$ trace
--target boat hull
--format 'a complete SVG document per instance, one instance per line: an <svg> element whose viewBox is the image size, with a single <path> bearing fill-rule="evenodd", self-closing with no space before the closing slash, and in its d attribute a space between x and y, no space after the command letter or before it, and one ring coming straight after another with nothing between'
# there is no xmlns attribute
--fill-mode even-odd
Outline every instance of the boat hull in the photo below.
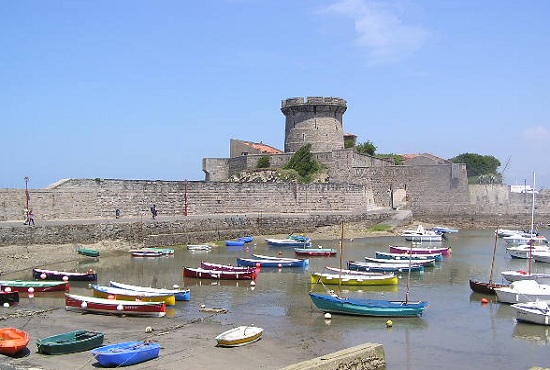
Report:
<svg viewBox="0 0 550 370"><path fill-rule="evenodd" d="M347 266L349 270L381 272L406 273L410 272L423 272L425 268L421 265L410 265L404 264L391 266L390 264L377 264L365 263L354 261L348 261Z"/></svg>
<svg viewBox="0 0 550 370"><path fill-rule="evenodd" d="M201 268L194 268L184 267L183 276L189 278L205 279L228 280L255 280L257 276L257 270L239 271L210 270Z"/></svg>
<svg viewBox="0 0 550 370"><path fill-rule="evenodd" d="M176 301L174 294L167 293L161 294L159 293L143 292L133 290L117 288L108 286L103 286L93 285L93 294L95 297L102 298L111 299L112 296L115 299L127 301L157 302L163 302L170 306L175 305Z"/></svg>
<svg viewBox="0 0 550 370"><path fill-rule="evenodd" d="M346 275L334 273L327 274L321 273L311 273L311 284L321 283L325 285L336 285L359 286L368 286L391 285L397 285L399 280L398 277L392 274L391 275L369 276L346 274Z"/></svg>
<svg viewBox="0 0 550 370"><path fill-rule="evenodd" d="M514 304L511 306L516 312L516 317L517 321L549 326L550 324L550 310L548 306L547 302L529 302L523 303Z"/></svg>
<svg viewBox="0 0 550 370"><path fill-rule="evenodd" d="M443 261L443 256L441 253L423 254L396 253L384 252L380 252L375 252L375 257L381 259L385 259L401 261L405 260L406 262L410 259L413 261L420 260L433 259L437 262Z"/></svg>
<svg viewBox="0 0 550 370"><path fill-rule="evenodd" d="M390 246L389 249L391 253L399 253L422 254L429 254L440 253L444 256L451 255L451 249L447 247L443 247L439 248L438 247L428 248L417 247L395 246Z"/></svg>
<svg viewBox="0 0 550 370"><path fill-rule="evenodd" d="M152 288L148 287L138 286L111 281L110 282L110 286L117 288L131 290L139 292L153 293L168 294L173 294L176 301L190 301L190 289L168 289Z"/></svg>
<svg viewBox="0 0 550 370"><path fill-rule="evenodd" d="M78 330L74 331L51 336L37 340L36 344L39 353L51 355L73 353L87 351L98 347L102 345L104 340L104 333L84 330Z"/></svg>
<svg viewBox="0 0 550 370"><path fill-rule="evenodd" d="M503 284L499 284L486 282L482 282L474 280L469 280L469 284L472 291L478 293L489 295L496 295L496 293L494 289L506 286L508 285Z"/></svg>
<svg viewBox="0 0 550 370"><path fill-rule="evenodd" d="M0 304L4 305L6 303L11 306L11 305L19 303L19 292L15 291L10 291L8 292L4 291L0 291Z"/></svg>
<svg viewBox="0 0 550 370"><path fill-rule="evenodd" d="M237 258L237 266L262 267L272 267L276 268L289 267L306 267L309 263L309 259L295 259L297 260L289 259L277 259L245 258Z"/></svg>
<svg viewBox="0 0 550 370"><path fill-rule="evenodd" d="M222 271L243 272L249 272L256 271L255 267L241 266L237 266L213 263L201 261L201 268L207 270Z"/></svg>
<svg viewBox="0 0 550 370"><path fill-rule="evenodd" d="M15 328L0 328L0 353L5 355L12 356L20 352L26 348L30 340L28 333L22 330Z"/></svg>
<svg viewBox="0 0 550 370"><path fill-rule="evenodd" d="M92 350L92 354L102 367L107 367L129 366L156 358L160 355L160 344L151 342L142 341L138 342L126 342L109 345L97 348Z"/></svg>
<svg viewBox="0 0 550 370"><path fill-rule="evenodd" d="M294 251L296 255L301 256L335 256L337 252L335 249L321 248L294 248Z"/></svg>
<svg viewBox="0 0 550 370"><path fill-rule="evenodd" d="M391 317L416 317L421 315L428 306L428 302L424 302L420 301L416 302L392 301L369 299L360 299L342 298L334 296L321 294L310 292L310 297L315 306L321 311L326 312L340 314L366 316Z"/></svg>
<svg viewBox="0 0 550 370"><path fill-rule="evenodd" d="M33 275L33 278L37 279L48 280L53 280L62 281L66 280L71 281L96 281L98 277L97 273L93 271L83 272L70 272L39 269L34 268L32 271Z"/></svg>
<svg viewBox="0 0 550 370"><path fill-rule="evenodd" d="M97 250L85 248L80 248L77 250L78 254L79 254L90 257L98 257L100 256L100 252Z"/></svg>
<svg viewBox="0 0 550 370"><path fill-rule="evenodd" d="M222 347L236 347L241 346L255 342L261 339L264 330L262 328L250 326L241 326L222 333L216 336L217 346Z"/></svg>
<svg viewBox="0 0 550 370"><path fill-rule="evenodd" d="M28 293L30 288L35 292L69 291L70 287L69 283L64 281L32 281L15 280L11 281L0 281L0 289L5 291L8 287L12 291L16 291L20 293Z"/></svg>
<svg viewBox="0 0 550 370"><path fill-rule="evenodd" d="M107 314L122 314L138 316L149 316L162 317L166 315L166 304L163 302L141 302L105 299L94 297L82 296L69 294L65 294L65 298L66 310L74 310L84 312Z"/></svg>

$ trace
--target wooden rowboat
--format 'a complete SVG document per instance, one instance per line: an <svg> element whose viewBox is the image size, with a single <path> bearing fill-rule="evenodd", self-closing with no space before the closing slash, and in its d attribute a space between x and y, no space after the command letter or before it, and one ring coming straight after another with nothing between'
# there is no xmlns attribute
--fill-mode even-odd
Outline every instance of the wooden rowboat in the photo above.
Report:
<svg viewBox="0 0 550 370"><path fill-rule="evenodd" d="M105 314L120 314L139 316L149 316L162 317L166 315L166 304L162 302L124 301L126 300L107 299L94 297L69 294L65 294L65 298L66 310L73 310L85 312Z"/></svg>
<svg viewBox="0 0 550 370"><path fill-rule="evenodd" d="M91 269L85 272L71 272L51 270L41 269L37 268L33 268L32 272L35 279L50 280L57 280L80 281L96 281L98 277L96 272Z"/></svg>
<svg viewBox="0 0 550 370"><path fill-rule="evenodd" d="M110 367L129 366L156 358L160 355L160 344L154 342L144 341L138 341L136 342L126 342L109 345L97 348L91 352L102 367Z"/></svg>
<svg viewBox="0 0 550 370"><path fill-rule="evenodd" d="M216 336L217 346L224 347L235 347L244 345L252 343L260 340L263 334L264 329L259 327L251 326L239 326L239 327L226 331Z"/></svg>
<svg viewBox="0 0 550 370"><path fill-rule="evenodd" d="M184 271L183 275L188 278L209 279L232 280L255 280L257 276L257 271L253 269L246 271L231 271L215 270L211 270L200 268L194 268L184 267Z"/></svg>
<svg viewBox="0 0 550 370"><path fill-rule="evenodd" d="M277 268L290 267L306 267L309 263L309 259L298 259L280 258L272 257L270 258L237 258L237 263L239 266L260 267L273 267Z"/></svg>
<svg viewBox="0 0 550 370"><path fill-rule="evenodd" d="M98 257L100 256L100 252L98 250L87 248L82 248L82 247L77 249L77 253L85 256L92 257Z"/></svg>
<svg viewBox="0 0 550 370"><path fill-rule="evenodd" d="M35 292L41 292L64 291L69 291L70 287L68 282L62 281L34 281L12 280L7 280L3 281L0 281L0 289L5 290L12 291L16 291L20 293Z"/></svg>
<svg viewBox="0 0 550 370"><path fill-rule="evenodd" d="M15 328L0 328L0 354L12 356L25 349L30 340L28 333L22 330Z"/></svg>
<svg viewBox="0 0 550 370"><path fill-rule="evenodd" d="M170 306L175 305L176 301L174 294L165 292L164 293L152 292L147 292L125 289L110 286L94 285L92 287L94 296L100 298L112 298L120 300L129 301L158 302L163 302Z"/></svg>
<svg viewBox="0 0 550 370"><path fill-rule="evenodd" d="M317 248L294 248L294 251L296 255L301 256L335 256L337 252L336 249L330 248L324 248L321 247Z"/></svg>
<svg viewBox="0 0 550 370"><path fill-rule="evenodd" d="M225 264L219 264L201 261L201 268L204 269L209 270L224 271L245 272L249 272L254 271L257 269L255 267L241 266L237 266Z"/></svg>
<svg viewBox="0 0 550 370"><path fill-rule="evenodd" d="M73 353L91 350L100 346L103 344L104 337L104 333L85 330L76 330L43 338L36 341L37 348L39 353L52 355L61 354Z"/></svg>
<svg viewBox="0 0 550 370"><path fill-rule="evenodd" d="M190 289L167 289L147 287L143 286L139 286L110 281L110 286L123 289L140 292L145 292L159 294L173 294L176 301L190 301Z"/></svg>
<svg viewBox="0 0 550 370"><path fill-rule="evenodd" d="M346 274L338 273L319 273L315 272L311 274L311 284L321 283L325 285L369 286L384 285L397 285L399 280L398 277L393 274L377 275L365 275L350 273Z"/></svg>

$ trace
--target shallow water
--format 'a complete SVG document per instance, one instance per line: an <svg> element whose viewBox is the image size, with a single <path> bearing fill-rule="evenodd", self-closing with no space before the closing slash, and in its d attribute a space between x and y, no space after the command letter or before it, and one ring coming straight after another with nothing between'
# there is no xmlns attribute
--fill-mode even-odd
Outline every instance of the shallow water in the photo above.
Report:
<svg viewBox="0 0 550 370"><path fill-rule="evenodd" d="M303 339L301 345L305 351L320 355L367 342L384 344L389 369L479 369L483 368L524 369L534 366L550 367L550 327L515 322L513 310L507 305L496 303L493 298L488 304L481 304L482 295L471 292L468 283L470 277L488 281L494 242L493 230L462 230L457 234L452 234L447 242L454 252L437 266L411 276L411 298L429 301L430 305L421 318L394 318L392 328L386 328L386 318L377 318L334 315L330 321L325 320L322 313L316 310L307 295L310 289L309 272L320 271L327 265L338 267L341 257L311 257L309 269L263 269L255 283L225 281L220 283L207 280L183 279L182 266L198 267L201 260L219 263L236 263L236 258L255 253L295 257L292 248L269 248L263 240L257 239L248 251L237 247L221 247L208 252L194 252L177 249L174 257L158 258L132 258L126 254L114 257L102 257L97 261L62 264L50 268L85 270L92 267L98 271L101 284L108 284L110 280L160 287L187 286L191 289L192 298L190 302L181 302L169 309L167 320L189 321L202 316L198 309L201 304L213 308L224 308L230 310L228 314L216 316L216 320L226 324L250 325L254 324L265 329L265 336L295 336ZM390 244L407 245L400 237L379 237L344 241L344 260L362 260L364 256L374 256L375 250L387 251ZM404 299L407 287L407 276L403 275L398 287L348 288L348 294L359 297L377 297ZM504 241L498 241L494 280L501 281L500 272L507 269L528 269L528 262L524 260L513 260L506 255ZM37 297L35 304L42 306L64 305L62 294ZM87 283L73 282L70 291L77 294L91 294ZM315 245L338 247L338 241L314 240ZM533 266L542 272L550 272L550 267L540 263ZM31 279L30 272L11 277ZM541 234L550 237L549 229L544 229ZM324 290L317 286L314 290Z"/></svg>

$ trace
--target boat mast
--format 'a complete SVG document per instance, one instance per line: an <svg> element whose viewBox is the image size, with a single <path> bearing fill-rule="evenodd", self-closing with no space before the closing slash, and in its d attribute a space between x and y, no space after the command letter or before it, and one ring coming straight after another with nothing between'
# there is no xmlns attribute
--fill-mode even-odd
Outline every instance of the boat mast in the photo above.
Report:
<svg viewBox="0 0 550 370"><path fill-rule="evenodd" d="M495 230L495 238L493 252L491 268L490 272L489 281L488 283L489 287L492 286L493 280L493 273L495 262L496 249L497 247L498 234ZM497 228L497 229L498 230L500 227Z"/></svg>
<svg viewBox="0 0 550 370"><path fill-rule="evenodd" d="M413 244L411 241L411 246L409 252L409 267L407 281L407 289L405 299L405 303L408 303L409 301L410 289L410 280L412 264L412 256L413 252L412 248Z"/></svg>
<svg viewBox="0 0 550 370"><path fill-rule="evenodd" d="M340 249L340 253L339 266L340 267L339 272L339 288L341 291L341 282L342 278L341 277L343 265L343 246L344 228L344 224L342 220L341 222L341 232L339 245Z"/></svg>

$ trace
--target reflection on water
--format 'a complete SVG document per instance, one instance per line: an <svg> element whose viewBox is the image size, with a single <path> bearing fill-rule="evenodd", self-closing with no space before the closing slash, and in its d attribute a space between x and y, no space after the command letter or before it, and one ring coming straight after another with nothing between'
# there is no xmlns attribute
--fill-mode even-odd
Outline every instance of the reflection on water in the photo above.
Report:
<svg viewBox="0 0 550 370"><path fill-rule="evenodd" d="M402 275L396 286L340 287L344 294L355 297L385 299L404 299L409 285L411 300L423 300L431 303L421 318L393 318L393 328L386 328L387 318L334 315L328 323L311 302L308 294L309 290L324 291L321 285L313 286L310 282L310 272L321 272L325 266L339 267L339 258L310 258L309 268L262 269L253 285L250 281L226 281L183 278L183 266L199 267L201 261L236 265L236 257L250 257L251 253L278 255L279 250L284 257L295 257L292 248L269 248L263 240L247 250L242 248L215 247L207 253L177 249L171 258L131 258L127 252L92 260L57 264L48 268L60 270L86 270L91 267L98 271L100 284L107 285L110 281L163 288L170 288L175 285L191 288L191 302L177 302L176 307L170 307L166 319L178 324L204 317L205 313L200 311L201 306L226 309L228 313L210 318L225 324L254 324L263 327L270 336L282 338L287 335L300 335L304 341L313 343L308 347L312 357L368 342L383 343L388 365L386 369L439 370L444 361L446 370L484 368L520 369L536 365L548 366L548 328L525 324L516 324L513 309L509 306L497 303L495 297L472 293L468 285L469 279L489 280L494 242L494 230L462 230L445 243L453 248L453 253L434 267L427 268L423 274L413 274L408 284L406 275ZM388 245L406 245L401 237L378 237L350 240L344 240L344 264L348 260L363 260L365 256L373 257L376 251L388 251ZM64 307L63 293L48 293L47 296L22 297L20 309L58 307ZM504 242L498 242L493 281L501 282L500 270L527 268L527 261L510 259L506 254ZM71 282L71 293L86 295L93 294L86 283ZM32 279L31 270L2 278ZM315 245L337 245L336 241L314 240ZM536 267L541 272L550 272L550 264ZM490 303L482 304L482 298L487 298ZM546 228L542 234L549 236Z"/></svg>

